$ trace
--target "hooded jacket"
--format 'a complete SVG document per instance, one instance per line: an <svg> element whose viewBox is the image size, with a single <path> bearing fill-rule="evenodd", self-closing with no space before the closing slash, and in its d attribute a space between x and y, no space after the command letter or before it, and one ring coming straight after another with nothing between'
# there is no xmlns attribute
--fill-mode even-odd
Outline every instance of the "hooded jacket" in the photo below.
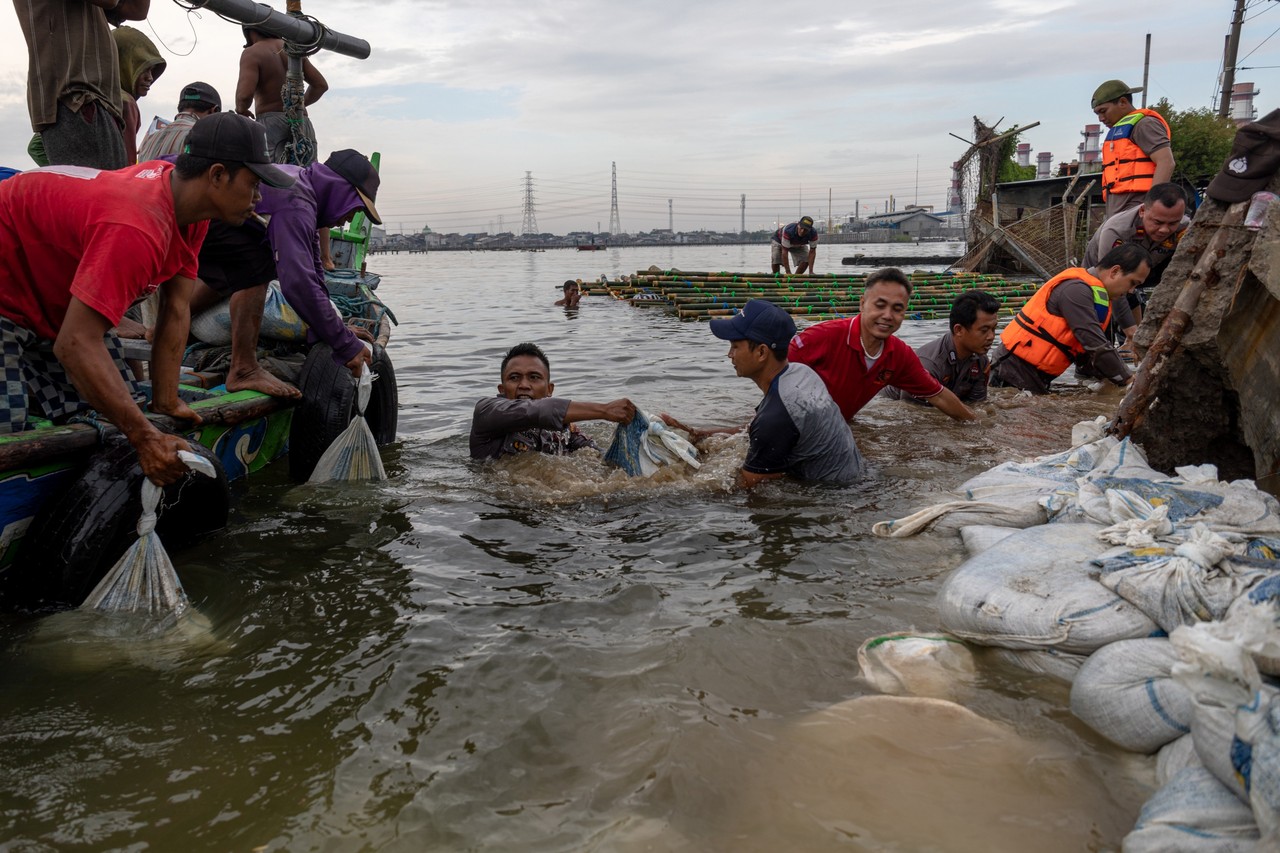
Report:
<svg viewBox="0 0 1280 853"><path fill-rule="evenodd" d="M363 345L335 311L329 299L320 252L318 229L338 224L354 211L365 208L354 187L344 178L320 162L304 167L281 165L277 167L297 178L293 186L283 189L261 186L262 200L255 207L256 212L269 218L267 234L275 259L277 274L285 299L310 327L309 338L323 340L332 347L336 364L344 365L358 354Z"/></svg>
<svg viewBox="0 0 1280 853"><path fill-rule="evenodd" d="M122 25L111 32L118 52L122 101L123 131L127 161L131 165L137 162L137 136L141 123L140 112L134 95L137 81L144 71L150 69L154 80L158 80L168 65L152 41L142 31Z"/></svg>

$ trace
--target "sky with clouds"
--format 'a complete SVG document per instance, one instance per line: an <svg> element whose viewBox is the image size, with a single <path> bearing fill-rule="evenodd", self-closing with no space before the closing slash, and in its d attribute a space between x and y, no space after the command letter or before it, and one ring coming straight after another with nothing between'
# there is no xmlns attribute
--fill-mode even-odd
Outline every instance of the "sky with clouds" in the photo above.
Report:
<svg viewBox="0 0 1280 853"><path fill-rule="evenodd" d="M542 232L609 229L611 164L616 164L622 230L739 230L743 194L748 230L798 218L882 211L887 203L945 206L951 163L964 153L974 116L1003 127L1041 122L1022 138L1057 161L1073 159L1095 86L1110 77L1141 85L1145 34L1152 34L1148 101L1166 97L1179 109L1213 104L1234 0L1184 0L1162 4L1121 4L1111 0L864 0L809 4L732 0L673 3L667 0L449 3L418 0L303 0L303 10L333 28L368 40L373 55L362 61L327 53L313 58L332 88L311 110L322 154L340 147L382 152L383 181L378 205L390 232L430 227L440 232L520 231L527 173L531 173L537 223ZM242 41L239 28L207 11L189 12L171 0L153 0L150 18L136 24L158 45L169 66L140 106L144 117L170 118L181 86L195 79L210 82L231 103ZM0 3L0 165L27 166L26 49L10 3ZM1257 84L1259 115L1280 102L1280 1L1249 0L1235 79Z"/></svg>

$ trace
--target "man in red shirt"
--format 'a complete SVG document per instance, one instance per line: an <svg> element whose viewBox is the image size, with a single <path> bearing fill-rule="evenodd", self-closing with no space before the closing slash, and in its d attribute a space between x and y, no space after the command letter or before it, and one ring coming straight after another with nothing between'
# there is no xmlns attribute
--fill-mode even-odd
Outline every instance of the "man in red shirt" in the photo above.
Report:
<svg viewBox="0 0 1280 853"><path fill-rule="evenodd" d="M189 446L180 437L163 433L152 425L132 398L131 377L112 330L133 301L160 288L160 306L152 351L153 411L199 423L196 414L177 396L178 371L189 328L189 299L197 272L197 255L211 218L239 225L250 215L259 197L259 180L287 187L293 180L272 165L263 129L252 121L233 114L219 114L195 125L176 164L154 161L114 171L58 166L23 173L0 183L0 344L3 348L5 392L0 398L0 432L19 432L26 427L29 400L37 415L58 421L91 407L120 429L137 451L142 472L159 485L173 482L186 471L176 452Z"/></svg>
<svg viewBox="0 0 1280 853"><path fill-rule="evenodd" d="M882 387L893 386L929 403L956 420L976 420L978 416L926 370L913 350L894 335L903 322L911 292L911 281L897 268L884 268L868 276L858 317L820 322L804 329L791 341L788 361L806 364L820 375L846 420L851 419Z"/></svg>

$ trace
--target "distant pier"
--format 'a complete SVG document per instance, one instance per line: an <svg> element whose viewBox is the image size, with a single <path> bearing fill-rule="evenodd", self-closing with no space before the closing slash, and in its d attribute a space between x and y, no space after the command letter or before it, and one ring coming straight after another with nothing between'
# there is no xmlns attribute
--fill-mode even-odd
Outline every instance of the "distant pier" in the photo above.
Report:
<svg viewBox="0 0 1280 853"><path fill-rule="evenodd" d="M847 265L883 267L890 266L897 267L920 264L929 265L951 265L960 259L961 255L957 254L941 255L933 254L931 255L892 255L888 256L872 255L858 255L843 257L841 263Z"/></svg>

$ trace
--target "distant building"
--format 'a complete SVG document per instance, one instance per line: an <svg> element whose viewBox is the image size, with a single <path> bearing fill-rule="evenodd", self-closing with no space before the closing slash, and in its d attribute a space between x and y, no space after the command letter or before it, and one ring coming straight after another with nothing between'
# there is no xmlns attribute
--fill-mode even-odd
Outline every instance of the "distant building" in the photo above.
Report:
<svg viewBox="0 0 1280 853"><path fill-rule="evenodd" d="M1257 117L1257 111L1253 104L1255 98L1260 92L1252 82L1234 83L1232 90L1230 110L1230 118L1237 126L1253 122Z"/></svg>
<svg viewBox="0 0 1280 853"><path fill-rule="evenodd" d="M1050 177L1052 172L1052 164L1053 156L1051 152L1043 151L1037 154L1036 163L1036 178L1041 179Z"/></svg>
<svg viewBox="0 0 1280 853"><path fill-rule="evenodd" d="M1100 148L1101 136L1101 124L1086 124L1080 135L1085 139L1078 145L1078 160L1085 172L1095 171L1100 168L1101 158Z"/></svg>
<svg viewBox="0 0 1280 853"><path fill-rule="evenodd" d="M905 235L917 237L943 226L944 220L921 207L911 207L906 210L871 216L863 220L866 227L872 229L887 229Z"/></svg>

